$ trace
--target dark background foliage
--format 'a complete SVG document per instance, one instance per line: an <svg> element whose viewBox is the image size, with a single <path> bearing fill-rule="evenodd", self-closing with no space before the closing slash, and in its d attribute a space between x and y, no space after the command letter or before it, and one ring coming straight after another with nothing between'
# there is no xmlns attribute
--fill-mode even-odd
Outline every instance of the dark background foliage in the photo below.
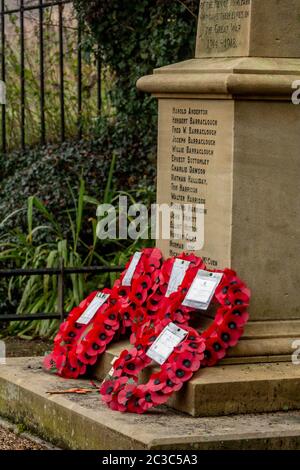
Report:
<svg viewBox="0 0 300 470"><path fill-rule="evenodd" d="M136 162L142 161L144 170L149 166L149 161L155 169L157 122L157 105L156 100L136 90L136 81L141 77L152 72L154 68L159 67L193 57L194 53L199 0L94 0L90 1L80 0L75 0L74 4L82 21L88 26L85 43L85 50L90 50L95 47L99 48L100 55L103 63L109 70L113 76L114 82L110 95L111 101L115 109L115 117L107 122L107 131L114 145L126 161L127 168L134 173Z"/></svg>
<svg viewBox="0 0 300 470"><path fill-rule="evenodd" d="M59 216L61 209L66 209L68 205L68 193L66 189L66 178L75 190L81 174L86 181L87 192L100 199L104 188L112 152L117 152L118 156L114 178L116 189L133 189L142 185L154 187L156 170L157 108L156 99L136 90L136 81L141 77L152 72L154 68L169 64L192 57L194 53L197 17L199 0L140 0L135 2L131 0L75 0L74 4L85 31L83 48L87 55L95 50L99 51L104 69L111 82L110 88L111 113L100 117L91 140L51 145L41 148L30 149L25 152L14 152L0 159L0 222L12 211L25 205L28 196L36 195L44 202ZM22 218L20 214L14 221L15 225L22 224Z"/></svg>
<svg viewBox="0 0 300 470"><path fill-rule="evenodd" d="M58 217L61 211L68 207L70 196L67 185L67 180L73 188L77 186L81 175L85 181L92 195L101 198L103 190L101 182L106 178L110 164L107 157L102 154L102 146L97 141L91 142L80 141L69 143L49 145L45 147L32 149L25 152L15 152L2 162L1 171L4 181L0 188L0 212L2 220L8 214L25 206L28 198L33 195L39 196L42 202ZM10 226L22 225L23 218L21 214L16 218L9 221Z"/></svg>
<svg viewBox="0 0 300 470"><path fill-rule="evenodd" d="M71 204L67 181L76 193L80 177L84 178L87 193L101 201L107 178L113 153L118 154L113 178L115 190L135 191L138 199L144 202L154 197L156 165L157 115L157 100L136 90L136 82L140 77L152 73L153 69L193 57L194 53L199 0L75 0L74 5L84 30L83 40L82 44L86 59L94 57L95 52L100 56L109 95L105 97L109 102L108 111L99 118L86 140L55 144L29 149L25 152L18 151L5 155L0 155L0 222L15 210L23 207L24 211L10 219L4 230L16 228L26 233L26 205L28 196L37 196L62 224L65 217L65 212ZM1 280L0 285L0 312L14 312L18 303L18 298L8 305L6 280ZM120 253L124 252L124 247L120 247ZM85 221L90 215L85 213Z"/></svg>

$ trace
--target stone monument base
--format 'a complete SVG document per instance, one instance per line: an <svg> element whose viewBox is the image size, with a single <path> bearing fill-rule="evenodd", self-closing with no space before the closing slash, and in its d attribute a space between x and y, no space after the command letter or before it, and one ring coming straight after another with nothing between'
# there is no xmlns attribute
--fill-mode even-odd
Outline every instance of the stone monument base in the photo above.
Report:
<svg viewBox="0 0 300 470"><path fill-rule="evenodd" d="M236 414L256 413L277 411L300 410L300 366L293 365L288 356L281 355L269 356L270 362L266 362L266 356L258 356L253 359L231 355L217 366L200 370L186 386L172 397L168 403L170 407L196 417L222 416ZM128 341L122 341L111 346L101 358L95 370L95 377L102 381L111 368L111 363L114 358L119 356L121 351L130 348ZM154 370L149 366L140 380L145 381ZM248 348L244 343L251 340L243 339L240 348Z"/></svg>
<svg viewBox="0 0 300 470"><path fill-rule="evenodd" d="M299 203L298 189L300 135L299 128L300 107L292 104L293 83L300 77L300 58L221 57L194 59L160 68L152 75L141 78L138 82L138 89L152 93L159 101L158 202L171 204L178 197L188 198L177 182L189 172L202 175L199 184L191 183L187 189L196 192L199 199L206 201L207 212L205 216L205 247L196 254L202 256L209 269L231 267L247 282L252 291L249 322L242 340L232 351L227 360L236 364L291 361L294 340L300 338L299 299L296 286L300 283L298 266L299 244L298 228L300 223L299 213L296 209ZM172 141L192 139L195 132L215 133L213 155L205 160L199 157L199 163L188 165L192 158L185 144L175 146ZM176 255L170 241L159 240L158 245L166 256ZM208 113L202 124L202 116L197 120L189 116L190 108ZM200 154L209 152L207 145L198 145L196 149ZM217 122L214 128L210 123ZM182 161L181 165L173 162Z"/></svg>
<svg viewBox="0 0 300 470"><path fill-rule="evenodd" d="M77 387L90 387L90 380L68 380L45 373L41 368L42 358L10 358L0 369L0 414L32 431L61 448L79 450L111 450L145 449L154 451L163 450L265 450L277 449L295 450L300 448L300 411L262 414L197 418L162 407L143 415L113 412L101 401L97 390L87 395L50 395L46 392ZM247 393L244 399L249 401Z"/></svg>

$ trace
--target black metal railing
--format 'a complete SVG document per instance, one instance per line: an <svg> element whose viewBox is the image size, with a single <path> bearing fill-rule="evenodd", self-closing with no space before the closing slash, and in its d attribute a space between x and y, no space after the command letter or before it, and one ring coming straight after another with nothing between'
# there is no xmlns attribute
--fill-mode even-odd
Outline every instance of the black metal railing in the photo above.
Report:
<svg viewBox="0 0 300 470"><path fill-rule="evenodd" d="M6 36L7 16L18 14L20 40L19 42L20 52L19 58L20 62L20 93L20 144L23 151L26 146L26 84L25 53L26 49L25 32L25 13L35 11L37 18L39 30L39 99L40 141L44 145L47 141L47 132L45 111L46 105L45 74L45 46L44 23L44 15L45 9L53 7L58 9L58 49L59 54L58 69L59 82L60 120L60 133L59 138L61 142L65 141L66 137L65 96L65 62L64 27L64 6L67 4L72 4L73 0L56 0L50 1L42 0L38 0L33 4L29 3L25 0L19 0L19 6L14 8L7 8L8 1L0 0L0 17L1 25L0 34L1 72L0 76L2 81L6 82L7 75L6 70ZM82 48L82 27L77 19L76 27L78 32L77 39L77 112L78 116L77 125L78 138L82 137L83 130L82 125L83 87ZM97 104L98 114L101 114L102 104L101 63L99 54L96 58L97 96ZM0 148L4 154L7 149L7 126L6 105L2 105L1 141Z"/></svg>
<svg viewBox="0 0 300 470"><path fill-rule="evenodd" d="M42 313L32 314L28 313L24 314L0 314L0 322L32 320L37 320L58 319L63 322L67 314L64 309L65 299L64 293L66 276L73 274L105 274L122 272L125 267L117 266L98 266L74 268L65 267L62 260L59 268L29 269L8 269L0 270L0 277L9 278L16 276L29 276L46 275L57 276L58 280L58 311L55 313Z"/></svg>

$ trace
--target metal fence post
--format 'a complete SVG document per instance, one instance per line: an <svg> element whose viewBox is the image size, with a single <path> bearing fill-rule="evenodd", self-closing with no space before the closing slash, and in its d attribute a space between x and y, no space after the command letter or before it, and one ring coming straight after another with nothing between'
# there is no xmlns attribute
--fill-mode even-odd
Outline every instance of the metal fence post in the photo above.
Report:
<svg viewBox="0 0 300 470"><path fill-rule="evenodd" d="M5 1L1 0L1 78L4 83L6 80L6 70L5 49L6 45L5 26ZM1 105L2 109L1 111L2 115L2 143L1 148L3 153L7 152L6 151L6 106L7 105L3 104Z"/></svg>
<svg viewBox="0 0 300 470"><path fill-rule="evenodd" d="M64 75L64 27L63 16L64 4L58 4L58 10L59 16L58 14L59 37L59 68L60 100L60 107L61 121L60 126L61 124L61 141L64 142L65 140L65 99L64 92L65 94Z"/></svg>
<svg viewBox="0 0 300 470"><path fill-rule="evenodd" d="M72 274L97 274L120 273L126 268L123 266L99 266L77 267L65 267L63 259L61 260L58 268L30 268L24 269L20 268L10 269L0 269L0 278L10 278L14 276L23 276L27 277L36 276L43 276L45 275L56 276L58 280L58 302L57 300L58 311L54 313L45 312L37 313L28 313L18 314L14 313L8 314L0 312L0 325L5 322L16 321L50 320L59 319L64 322L65 314L64 308L65 298L65 276L68 276Z"/></svg>
<svg viewBox="0 0 300 470"><path fill-rule="evenodd" d="M59 312L61 322L65 321L64 320L64 271L64 261L62 258L60 261L60 272L58 275L58 314Z"/></svg>

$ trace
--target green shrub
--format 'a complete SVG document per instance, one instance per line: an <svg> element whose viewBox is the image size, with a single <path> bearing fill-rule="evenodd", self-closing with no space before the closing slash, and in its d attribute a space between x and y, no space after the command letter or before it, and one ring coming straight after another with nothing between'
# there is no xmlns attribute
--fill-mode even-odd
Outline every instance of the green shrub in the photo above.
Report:
<svg viewBox="0 0 300 470"><path fill-rule="evenodd" d="M199 5L199 0L141 0L137 1L127 0L75 0L74 5L77 10L80 20L87 25L85 45L86 51L90 52L94 49L99 49L103 65L110 73L114 80L109 93L110 101L115 111L114 118L105 122L101 119L101 126L106 126L106 132L116 149L120 149L128 168L134 168L135 162L143 161L145 169L150 162L155 166L157 122L156 100L136 90L136 80L145 75L151 73L154 68L190 58L194 56L197 16Z"/></svg>
<svg viewBox="0 0 300 470"><path fill-rule="evenodd" d="M66 267L79 267L95 265L124 265L130 255L141 247L145 245L145 241L139 240L99 240L96 235L97 218L95 217L96 207L100 202L88 195L86 191L84 182L81 178L77 197L70 187L68 191L65 183L65 190L71 201L70 208L61 212L65 220L64 228L48 207L35 197L30 197L27 202L27 224L26 231L19 228L7 229L9 218L3 225L0 240L0 266L7 266L15 268L58 268L62 259ZM9 312L26 313L54 313L57 309L58 293L57 276L39 275L30 277L18 276L0 283L0 294L4 294L5 302L0 302L0 314ZM113 274L92 275L74 274L68 277L65 286L65 312L69 311L76 305L91 291L105 286L109 287L117 275ZM54 320L11 322L6 332L10 334L17 334L22 337L34 336L45 337L53 336L57 330L58 322ZM112 179L115 159L113 157L102 202L114 205L119 195L114 189ZM133 203L137 202L132 194L129 194ZM14 220L14 212L9 217ZM93 217L88 216L89 212L93 213ZM89 206L93 206L93 210L89 211ZM88 223L90 230L85 230ZM38 218L42 223L37 223Z"/></svg>
<svg viewBox="0 0 300 470"><path fill-rule="evenodd" d="M85 106L86 125L96 137L88 141L49 145L0 157L0 222L11 215L0 232L2 247L0 254L0 267L38 266L48 265L50 252L60 253L64 247L68 255L68 264L104 261L115 263L127 257L137 245L123 242L101 245L94 249L92 259L88 257L89 247L93 245L93 225L89 222L95 215L95 207L86 204L82 218L80 242L75 252L72 245L73 234L68 213L76 217L68 186L73 194L80 194L78 183L80 176L84 182L88 194L102 201L104 196L106 183L113 152L117 155L113 181L114 194L122 190L132 190L135 199L139 202L150 203L153 199L156 168L157 113L156 100L136 90L136 80L158 67L193 57L195 42L197 13L200 0L90 0L74 0L80 22L85 23L84 42L84 59L88 69L89 58L100 52L104 73L104 82L110 86L106 88L105 110L97 120L92 106ZM41 308L46 311L52 310L57 296L55 284L45 294L44 287L45 278L41 277L32 282L20 277L8 287L6 282L0 279L0 312L12 312L18 307L19 312L33 312ZM26 208L29 201L38 201L48 211L59 226L61 234L51 238L48 229L36 231L33 240L29 235ZM55 74L49 77L48 90L54 90L49 101L48 113L50 138L55 140L58 122ZM58 324L35 322L11 326L11 332L45 335L52 334ZM74 295L72 279L67 287L66 310L82 295L103 282L103 278L83 278L83 290ZM66 81L66 90L70 91L66 98L70 109L71 129L75 123L72 112L74 108L73 94L75 82L70 72ZM18 136L13 134L19 129L17 115L12 114L9 118L11 133L9 140L10 149L18 146ZM38 113L27 131L29 142L34 143L39 133ZM34 215L35 227L45 223L43 212L35 210ZM5 243L14 244L10 256L4 256ZM19 96L18 88L10 90L10 101ZM15 55L11 54L11 71L16 70ZM27 82L34 84L34 72L31 78L29 67ZM38 96L38 89L32 85L33 94ZM55 52L52 56L55 71ZM23 296L30 292L25 301ZM47 249L41 249L45 242ZM15 81L17 88L20 81ZM7 297L8 288L11 295ZM57 263L58 255L53 262Z"/></svg>
<svg viewBox="0 0 300 470"><path fill-rule="evenodd" d="M10 219L8 227L13 228L18 227L26 229L26 216L25 209L28 197L37 196L54 215L64 227L64 218L63 211L70 207L70 195L66 188L67 180L74 192L78 191L78 183L80 176L84 179L89 195L101 200L103 196L107 177L111 161L112 150L109 144L100 139L92 141L68 142L60 145L54 144L41 148L35 148L24 153L20 152L15 152L6 156L0 163L0 199L0 223L9 214L18 209L24 209L20 212L14 218ZM148 175L144 171L144 163L136 164L134 174L128 170L127 163L120 156L116 161L113 184L117 190L132 188L146 188L154 184L154 177L152 169L148 168Z"/></svg>

